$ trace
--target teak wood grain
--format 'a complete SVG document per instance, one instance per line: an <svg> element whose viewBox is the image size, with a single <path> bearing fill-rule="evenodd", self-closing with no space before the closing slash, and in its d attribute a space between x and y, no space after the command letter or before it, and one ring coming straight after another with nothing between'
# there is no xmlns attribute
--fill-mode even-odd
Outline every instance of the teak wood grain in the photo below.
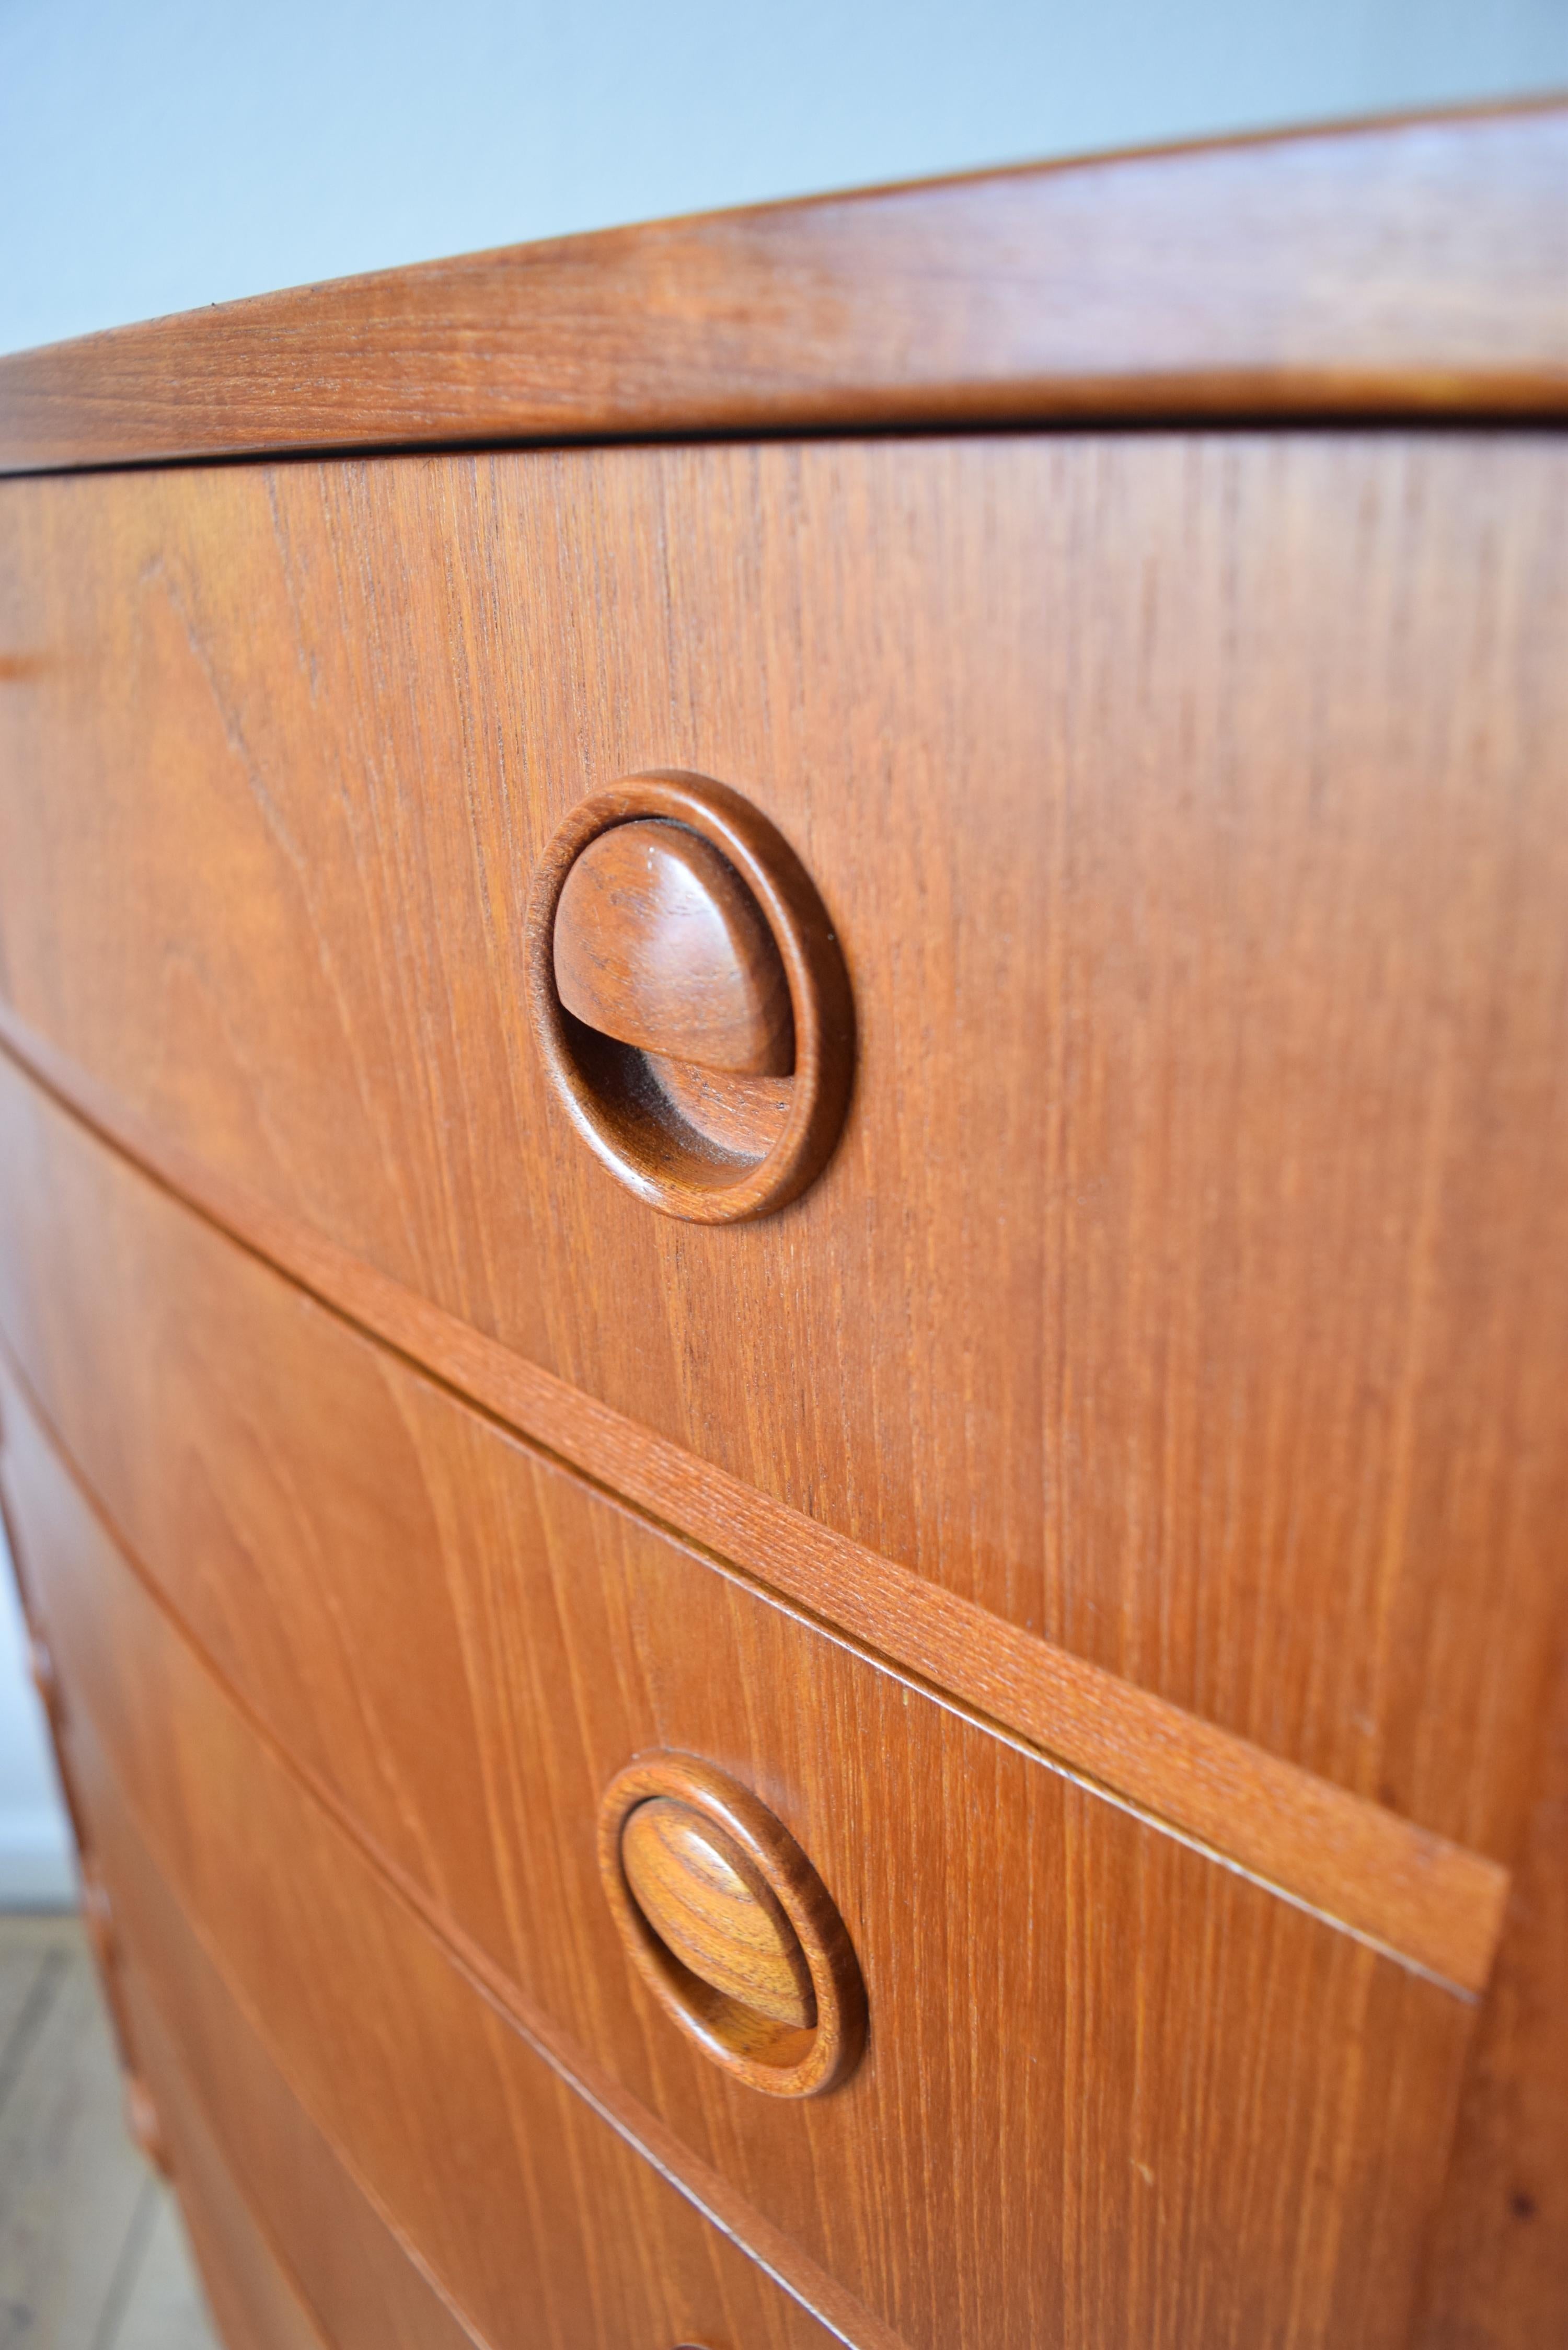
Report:
<svg viewBox="0 0 1568 2350"><path fill-rule="evenodd" d="M532 2100L516 2096L516 2128L533 2130L520 2211L497 2222L518 2237L516 2293L483 2332L369 2196L340 2146L317 2124L279 2067L272 2043L182 1912L116 1793L110 1794L116 1883L144 1958L132 1980L138 2021L161 2085L171 2083L180 2102L176 2123L204 2136L275 2244L287 2244L299 2287L332 2350L669 2350L691 2337L774 2350L826 2350L831 2336L576 2101L553 2100L568 2117L565 2131L535 2076ZM560 2227L564 2194L540 2178L549 2147L559 2147L584 2206L576 2228Z"/></svg>
<svg viewBox="0 0 1568 2350"><path fill-rule="evenodd" d="M859 2294L835 2316L849 2339L877 2344L1246 2345L1401 2343L1446 2149L1468 2023L1463 2002L1106 1804L828 1647L747 1638L766 1627L752 1607L702 1622L695 1590L622 1586L614 1616L639 1637L594 1640L597 1672L510 1641L517 1669L571 1695L589 1743L556 1792L555 1854L517 1856L514 1910L543 1924L562 1972L591 1977L599 1906L569 1882L570 1821L593 1808L592 1716L620 1711L601 1666L611 1654L623 1690L656 1655L660 1622L687 1627L672 1656L656 1664L657 1738L713 1753L763 1793L821 1864L863 1962L873 2022L871 2049L845 2089L789 2107L734 2086L697 2057L689 2136L706 2119L725 2172L827 2264L815 2277ZM515 2003L482 1978L441 1921L411 1901L245 1721L130 1571L7 1387L5 1480L24 1558L74 1700L67 1733L89 1816L129 1803L184 1909L202 1929L321 2126L347 2147L380 2200L488 2331L501 2249L490 2199L514 2194L489 2066L523 2064ZM560 1714L520 1683L491 1744L497 1787L528 1783L518 1744ZM667 2102L679 2085L684 2043L622 1982ZM594 1579L580 1530L554 1587L557 1607ZM746 1731L761 1692L794 1687L799 1710ZM462 1490L498 1529L473 1454Z"/></svg>
<svg viewBox="0 0 1568 2350"><path fill-rule="evenodd" d="M10 1013L259 1221L272 1214L296 1262L351 1258L354 1310L401 1318L395 1335L494 1401L511 1380L535 1430L617 1484L639 1471L627 1419L729 1471L728 1517L753 1487L862 1545L837 1578L857 1605L866 1549L1295 1763L1506 1862L1521 1835L1565 1495L1558 1401L1568 1376L1564 899L1565 465L1542 435L1275 434L618 451L99 477L5 484L3 629L31 666L0 691L0 935ZM823 1176L794 1207L736 1231L680 1228L617 1190L554 1100L528 1028L521 969L530 862L566 811L617 775L672 762L742 786L800 852L838 928L856 993L858 1067L848 1129ZM683 1461L669 1514L709 1540L704 1479ZM622 1415L587 1430L532 1363Z"/></svg>
<svg viewBox="0 0 1568 2350"><path fill-rule="evenodd" d="M405 1674L407 1619L380 1608L378 1558L406 1550L425 1513L425 1467L407 1441L408 1398L466 1431L470 1418L180 1207L0 1061L0 1162L14 1246L0 1259L0 1326L73 1456L86 1464L121 1530L161 1575L206 1645L273 1719L291 1720L340 1641L339 1620L318 1617L326 1589L339 1580L357 1610L375 1593L376 1620L360 1656L389 1678L395 1715ZM958 1604L911 1606L927 1586L848 1550L804 1590L879 1650L1081 1768L1085 1761L1116 1791L1307 1903L1469 1991L1485 1987L1507 1884L1501 1869L1102 1676L1070 1671L1044 1648ZM382 1802L384 1773L369 1758L355 1771L339 1724L357 1725L365 1708L341 1695L307 1750L360 1803ZM203 1544L219 1543L234 1566L215 1581L192 1551L192 1506ZM775 1586L781 1579L776 1527L763 1522L763 1566ZM402 1604L444 1595L444 1575L410 1586ZM673 1488L691 1522L699 1488L686 1475ZM427 1625L421 1652L427 1675L443 1648ZM451 1841L439 1807L426 1831L432 1849ZM462 1677L454 1665L449 1714L461 1719ZM320 1633L302 1633L294 1612L303 1603Z"/></svg>
<svg viewBox="0 0 1568 2350"><path fill-rule="evenodd" d="M1543 1713L1531 1823L1514 1885L1497 1970L1473 2050L1454 2162L1447 2183L1418 2342L1428 2350L1530 2350L1560 2335L1568 2304L1568 1646L1559 1648L1553 1698Z"/></svg>
<svg viewBox="0 0 1568 2350"><path fill-rule="evenodd" d="M235 303L0 359L0 469L22 470L335 446L1027 421L1481 412L1561 415L1568 402L1568 325L1561 295L1568 260L1568 107L1548 105L1290 133L812 200L515 248Z"/></svg>
<svg viewBox="0 0 1568 2350"><path fill-rule="evenodd" d="M712 845L680 826L656 818L613 827L588 845L568 870L553 926L554 972L562 1005L581 1022L626 1044L711 1068L761 1076L788 1076L794 1066L793 1022L784 970L754 899Z"/></svg>
<svg viewBox="0 0 1568 2350"><path fill-rule="evenodd" d="M165 2025L206 2069L211 2033L235 2043L207 2075L230 2093L253 2166L246 2196L271 2212L279 2249L320 2283L324 2260L341 2263L340 2291L382 2285L378 2318L431 2324L421 2295L353 2204L358 2190L472 2339L506 2350L538 2340L610 2350L646 2333L657 2343L687 2330L765 2340L778 2350L822 2338L800 2297L775 2291L725 2224L716 2230L691 2208L701 2198L626 2126L625 2106L573 2078L420 1921L352 1838L335 1827L281 1755L252 1737L188 1650L174 1643L200 1696L191 1724L197 1747L170 1778L170 1762L104 1743L92 1715L93 1672L72 1673L77 1695L62 1735L98 1847L107 1854L127 1926L131 1976L164 1983ZM12 1456L5 1468L23 1541L44 1588L61 1594L67 1544L90 1575L111 1566L108 1541L68 1485L41 1482ZM805 2261L793 2266L818 2286L840 2338L868 2350L896 2350L895 2338ZM155 1644L122 1659L133 1679L173 1636L124 1565L114 1565L133 1615ZM254 1865L277 1869L293 1892L273 1913L275 1945L255 1940L254 1903L271 1901ZM182 1771L218 1773L191 1807L168 1805ZM289 2207L269 2166L304 2163ZM225 1783L237 1808L224 1814L209 1798ZM214 2015L214 1967L228 1989ZM176 1701L173 1684L160 1677L161 1702ZM281 2127L290 2142L281 2150L264 2142ZM240 2033L221 2008L238 2001ZM259 2101L275 2110L244 2127Z"/></svg>
<svg viewBox="0 0 1568 2350"><path fill-rule="evenodd" d="M348 2350L353 2337L324 2333L288 2265L241 2189L215 2139L179 2056L159 2030L158 2020L144 1998L137 2000L137 2033L155 2053L159 2109L177 2163L179 2200L211 2308L226 2350ZM389 2329L379 2337L388 2350L449 2350L450 2344L432 2332L422 2340ZM450 2350L472 2350L468 2339L453 2329Z"/></svg>
<svg viewBox="0 0 1568 2350"><path fill-rule="evenodd" d="M639 1804L627 1820L620 1837L620 1858L634 1901L661 1941L703 1981L770 2020L807 2030L816 2022L816 2004L797 1938L764 1879L730 1839L686 1806L665 1796Z"/></svg>
<svg viewBox="0 0 1568 2350"><path fill-rule="evenodd" d="M302 2314L311 2342L336 2350L475 2350L475 2334L451 2309L304 2111L151 1864L121 1810L112 1817L111 1875L137 1950L127 1979L138 2035L173 2150L177 2188L199 2242L203 2233L248 2247L251 2264L271 2266L277 2281L274 2297ZM225 2320L233 2299L253 2307L257 2296L248 2282L239 2295L213 2284L213 2303Z"/></svg>

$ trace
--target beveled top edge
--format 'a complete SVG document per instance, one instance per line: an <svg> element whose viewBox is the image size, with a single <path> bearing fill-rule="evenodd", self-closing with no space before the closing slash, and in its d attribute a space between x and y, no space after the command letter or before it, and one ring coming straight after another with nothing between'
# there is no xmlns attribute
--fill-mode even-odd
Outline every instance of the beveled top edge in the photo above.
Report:
<svg viewBox="0 0 1568 2350"><path fill-rule="evenodd" d="M780 203L515 246L244 299L0 359L0 473L317 452L742 432L1269 418L1560 418L1568 408L1568 97L1182 145Z"/></svg>

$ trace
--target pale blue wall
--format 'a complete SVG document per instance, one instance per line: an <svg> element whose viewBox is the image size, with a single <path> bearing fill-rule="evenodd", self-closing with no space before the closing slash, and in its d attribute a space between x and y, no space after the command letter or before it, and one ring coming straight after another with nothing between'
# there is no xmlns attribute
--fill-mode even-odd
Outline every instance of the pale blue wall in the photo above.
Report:
<svg viewBox="0 0 1568 2350"><path fill-rule="evenodd" d="M597 0L576 7L524 0L0 0L0 350L307 279L566 231L843 184L1236 128L1513 92L1568 82L1568 0Z"/></svg>
<svg viewBox="0 0 1568 2350"><path fill-rule="evenodd" d="M47 1750L42 1711L25 1672L23 1626L10 1577L4 1537L0 1533L0 1907L57 1906L73 1898L73 1879L67 1832Z"/></svg>
<svg viewBox="0 0 1568 2350"><path fill-rule="evenodd" d="M533 0L0 0L0 350L322 276L622 221L859 182L1272 123L1516 93L1568 84L1568 0L669 0L545 6ZM35 1704L21 1675L14 1607L0 1593L0 1902L65 1889L64 1843Z"/></svg>

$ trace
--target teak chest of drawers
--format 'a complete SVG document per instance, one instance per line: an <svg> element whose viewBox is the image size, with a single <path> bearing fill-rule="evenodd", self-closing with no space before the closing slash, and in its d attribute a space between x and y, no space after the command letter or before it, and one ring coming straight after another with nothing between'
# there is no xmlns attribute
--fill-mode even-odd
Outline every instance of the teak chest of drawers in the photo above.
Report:
<svg viewBox="0 0 1568 2350"><path fill-rule="evenodd" d="M1116 159L625 232L275 296L0 363L0 1489L140 2139L173 2176L233 2350L752 2350L839 2341L868 2350L1534 2349L1568 2332L1568 1684L1563 1676L1568 1367L1568 113L1543 107Z"/></svg>

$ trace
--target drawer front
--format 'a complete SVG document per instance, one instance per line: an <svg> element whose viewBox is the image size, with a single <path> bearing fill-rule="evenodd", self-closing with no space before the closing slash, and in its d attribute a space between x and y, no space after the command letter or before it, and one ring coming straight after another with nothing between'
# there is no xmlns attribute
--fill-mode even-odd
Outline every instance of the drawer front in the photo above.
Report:
<svg viewBox="0 0 1568 2350"><path fill-rule="evenodd" d="M125 1568L115 1569L121 1586L103 1648L78 1658L73 1632L65 1640L74 1696L65 1736L87 1807L108 1854L133 1974L171 2000L177 2040L219 2096L255 2168L306 2156L307 2208L279 2209L280 2239L300 2275L314 2274L325 2318L332 2283L321 2262L333 2260L340 2293L389 2284L384 2253L363 2279L355 2244L320 2241L342 2182L318 2177L320 2142L331 2142L473 2337L500 2350L658 2350L686 2342L757 2344L763 2350L823 2350L831 2336L593 2111L462 1970L266 1747L257 1742ZM213 1965L310 2120L294 2119L286 2154L275 2142L276 2116L259 2109L254 2046L214 2047ZM402 2337L439 2349L449 2338L409 2280L395 2288ZM379 2344L390 2291L333 2340ZM200 1967L182 1912L197 1921L212 1960ZM104 1681L107 1667L142 1718L134 1723ZM891 2339L867 2319L862 2338L874 2350Z"/></svg>
<svg viewBox="0 0 1568 2350"><path fill-rule="evenodd" d="M155 2089L160 2121L174 2168L179 2199L212 2312L226 2350L341 2350L353 2339L321 2331L275 2242L265 2230L223 2156L201 2103L171 2044L159 2035L156 2017L139 2001L137 2019L140 2040L156 2047ZM419 2338L392 2334L383 2336L390 2350L402 2350Z"/></svg>
<svg viewBox="0 0 1568 2350"><path fill-rule="evenodd" d="M830 2337L671 2191L581 2106L566 2129L545 2085L538 2083L517 2116L531 2175L545 2161L568 2168L585 2188L586 2215L576 2230L563 2230L552 2198L513 2170L514 2238L514 2303L498 2311L495 2330L481 2334L469 2313L441 2296L416 2256L368 2199L351 2161L313 2120L150 1858L114 1783L100 1778L113 1856L109 1879L134 1960L129 1977L135 2023L173 2149L179 2187L217 2172L286 2258L299 2292L333 2350L462 2350L478 2341L499 2350L669 2350L697 2336L713 2350L826 2350Z"/></svg>
<svg viewBox="0 0 1568 2350"><path fill-rule="evenodd" d="M133 2019L163 2111L171 2043L218 2097L254 2168L305 2163L275 2216L291 2267L314 2275L335 2344L490 2342L499 2349L659 2350L688 2339L815 2350L831 2337L589 2109L484 1999L244 1724L123 1569L130 1607L109 1637L137 1643L117 1661L154 1709L179 1708L136 1753L101 1739L88 1703L102 1691L94 1671L75 1672L65 1745L105 1854L133 1986L142 1983ZM327 2140L403 2235L462 2321L456 2334L414 2280L389 2280L386 2248L362 2273L372 2214L343 2209L348 2242L334 2241L334 2206L353 2208L354 2187L326 2173ZM235 2029L218 1991L219 1970L200 1963L183 1912L197 1918L243 2012ZM279 2117L285 2072L309 2114ZM176 2011L174 2025L145 1996L156 1985ZM264 2019L268 2060L250 2019Z"/></svg>
<svg viewBox="0 0 1568 2350"><path fill-rule="evenodd" d="M181 2201L192 2216L197 2240L220 2233L226 2245L249 2242L269 2255L282 2298L302 2312L306 2338L338 2350L472 2350L473 2333L456 2316L382 2219L296 2099L155 1870L112 1783L104 1788L103 1841L113 1847L108 1875L123 1945L129 2002ZM254 2309L257 2296L247 2286L243 2303Z"/></svg>
<svg viewBox="0 0 1568 2350"><path fill-rule="evenodd" d="M701 1456L1027 1627L1456 1839L1508 1856L1515 1846L1565 1482L1558 1402L1568 1378L1564 895L1564 460L1546 437L1470 433L1080 436L520 453L12 482L0 486L0 615L21 654L0 698L0 984L16 1018L249 1197ZM540 844L586 794L650 765L710 773L748 795L805 859L838 931L856 996L859 1059L848 1130L825 1177L793 1209L739 1230L671 1222L625 1192L583 1146L548 1087L524 1006L524 901Z"/></svg>
<svg viewBox="0 0 1568 2350"><path fill-rule="evenodd" d="M742 2233L772 2230L906 2342L925 2345L1368 2343L1402 2340L1472 2012L1467 2002L1069 1777L789 1613L499 1432L78 1139L106 1180L88 1285L56 1284L60 1319L26 1324L28 1378L154 1586L345 1828L310 1825L317 1846L349 1838L330 1877L386 1878L564 2064L603 2074L694 2177L724 2182ZM664 2020L628 1967L597 1877L594 1827L602 1792L628 1759L654 1749L698 1753L758 1792L821 1872L857 1950L871 2008L870 2050L848 2085L809 2104L784 2104L727 2079ZM82 1698L188 1905L223 1933L243 1913L261 1954L293 1914L258 1829L262 1759L44 1441L15 1382L5 1388L6 1478L23 1564ZM266 1763L279 1855L300 1866L296 1783ZM398 1989L391 2030L417 2034L426 1990ZM207 1761L221 1737L234 1745L235 1786L223 1794ZM244 1850L259 1874L244 1895L220 1874ZM256 1956L254 2002L270 2025L267 1960ZM359 1931L327 1903L320 1933Z"/></svg>

